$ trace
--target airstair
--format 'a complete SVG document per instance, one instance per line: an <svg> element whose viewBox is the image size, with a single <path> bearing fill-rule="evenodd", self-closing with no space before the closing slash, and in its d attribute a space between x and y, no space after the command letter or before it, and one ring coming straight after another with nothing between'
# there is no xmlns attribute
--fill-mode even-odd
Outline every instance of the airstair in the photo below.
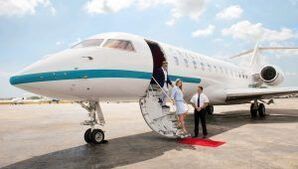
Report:
<svg viewBox="0 0 298 169"><path fill-rule="evenodd" d="M149 127L154 131L161 135L171 138L183 138L188 136L180 133L182 133L181 129L179 129L178 125L178 121L174 107L170 108L163 108L161 104L160 99L162 96L163 92L166 92L157 84L157 85L153 84L155 85L150 84L145 96L139 100L142 115L143 115L144 119ZM169 100L171 98L166 94Z"/></svg>

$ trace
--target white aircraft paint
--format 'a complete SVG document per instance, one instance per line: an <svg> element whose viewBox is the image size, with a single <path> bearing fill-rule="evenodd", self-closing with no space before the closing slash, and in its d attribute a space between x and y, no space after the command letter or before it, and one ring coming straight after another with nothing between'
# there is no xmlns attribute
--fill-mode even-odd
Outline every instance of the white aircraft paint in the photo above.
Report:
<svg viewBox="0 0 298 169"><path fill-rule="evenodd" d="M80 100L136 100L144 95L149 83L153 68L152 55L149 47L144 38L139 36L123 33L107 33L90 37L89 39L119 39L128 40L132 42L137 52L130 52L117 49L105 48L101 46L106 42L102 43L100 47L92 47L73 49L68 49L58 53L52 54L28 67L15 76L11 78L11 83L15 86L34 93L50 97L65 99ZM193 52L175 47L155 41L162 49L169 64L169 74L173 76L172 80L178 77L183 78L190 78L190 82L185 82L184 86L186 98L189 98L195 91L195 87L199 84L205 86L205 92L210 98L213 104L224 104L226 97L224 90L230 88L248 88L251 81L248 68L243 68L228 62L218 60ZM112 76L95 77L91 77L92 72L86 72L94 70L93 74L109 74ZM124 77L127 71L131 71L131 75ZM191 80L192 78L202 80L197 84L195 80ZM87 56L91 56L94 60L89 60ZM176 63L178 58L179 65ZM204 64L203 68L200 63Z"/></svg>

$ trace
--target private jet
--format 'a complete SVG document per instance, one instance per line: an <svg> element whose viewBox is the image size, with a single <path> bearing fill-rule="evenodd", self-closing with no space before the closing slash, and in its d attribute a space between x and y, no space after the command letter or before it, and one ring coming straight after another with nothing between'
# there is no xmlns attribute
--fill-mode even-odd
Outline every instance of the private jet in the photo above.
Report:
<svg viewBox="0 0 298 169"><path fill-rule="evenodd" d="M184 83L185 100L188 101L195 91L198 85L204 86L204 91L211 101L207 109L209 114L213 114L213 105L223 105L251 103L250 112L252 118L265 116L265 103L264 99L271 99L275 96L297 93L298 87L278 87L284 81L284 75L281 69L274 65L263 63L260 58L260 53L265 50L273 50L273 48L262 48L256 45L254 49L240 54L234 57L240 57L244 55L249 55L251 59L249 66L245 67L229 62L214 58L132 34L115 32L96 35L86 39L70 48L57 53L48 55L41 60L29 66L10 78L11 85L36 94L49 97L76 101L89 112L89 119L81 123L90 126L84 135L85 142L93 144L100 144L104 142L105 135L102 129L105 124L103 113L99 102L114 101L139 101L141 112L146 122L151 129L161 135L172 138L180 138L177 120L174 112L160 105L159 99L164 89L152 85L154 69L161 66L163 61L168 61L168 71L171 80L181 79ZM298 49L296 48L278 48L282 49Z"/></svg>

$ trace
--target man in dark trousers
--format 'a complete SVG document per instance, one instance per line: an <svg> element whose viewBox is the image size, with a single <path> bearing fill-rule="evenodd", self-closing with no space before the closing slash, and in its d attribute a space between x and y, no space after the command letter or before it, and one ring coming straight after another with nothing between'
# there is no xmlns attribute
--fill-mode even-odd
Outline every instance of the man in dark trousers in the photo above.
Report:
<svg viewBox="0 0 298 169"><path fill-rule="evenodd" d="M165 92L166 93L162 92L161 103L163 108L168 108L170 107L166 105L166 98L169 91L168 86L171 85L173 87L171 80L169 79L168 72L168 65L167 61L163 61L161 67L154 69L153 76L154 78L160 86ZM157 83L153 80L152 79L151 83L155 84Z"/></svg>
<svg viewBox="0 0 298 169"><path fill-rule="evenodd" d="M194 122L195 120L194 136L192 137L198 137L199 131L199 121L201 121L203 132L203 138L206 138L207 134L206 119L206 107L207 107L209 103L209 99L208 98L203 92L203 88L202 86L198 86L197 89L197 93L195 94L194 95L190 101L192 105L194 108Z"/></svg>

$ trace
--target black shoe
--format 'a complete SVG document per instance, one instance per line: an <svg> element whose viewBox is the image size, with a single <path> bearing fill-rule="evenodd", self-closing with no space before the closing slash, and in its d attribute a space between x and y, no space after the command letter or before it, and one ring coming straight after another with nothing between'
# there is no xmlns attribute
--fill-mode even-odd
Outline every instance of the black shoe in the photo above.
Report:
<svg viewBox="0 0 298 169"><path fill-rule="evenodd" d="M161 104L162 103L162 99L159 98L158 104L159 102Z"/></svg>
<svg viewBox="0 0 298 169"><path fill-rule="evenodd" d="M197 138L198 136L197 135L193 135L192 138Z"/></svg>
<svg viewBox="0 0 298 169"><path fill-rule="evenodd" d="M207 135L205 135L202 137L203 139L207 138Z"/></svg>
<svg viewBox="0 0 298 169"><path fill-rule="evenodd" d="M163 105L162 108L171 108L169 106L165 105Z"/></svg>

